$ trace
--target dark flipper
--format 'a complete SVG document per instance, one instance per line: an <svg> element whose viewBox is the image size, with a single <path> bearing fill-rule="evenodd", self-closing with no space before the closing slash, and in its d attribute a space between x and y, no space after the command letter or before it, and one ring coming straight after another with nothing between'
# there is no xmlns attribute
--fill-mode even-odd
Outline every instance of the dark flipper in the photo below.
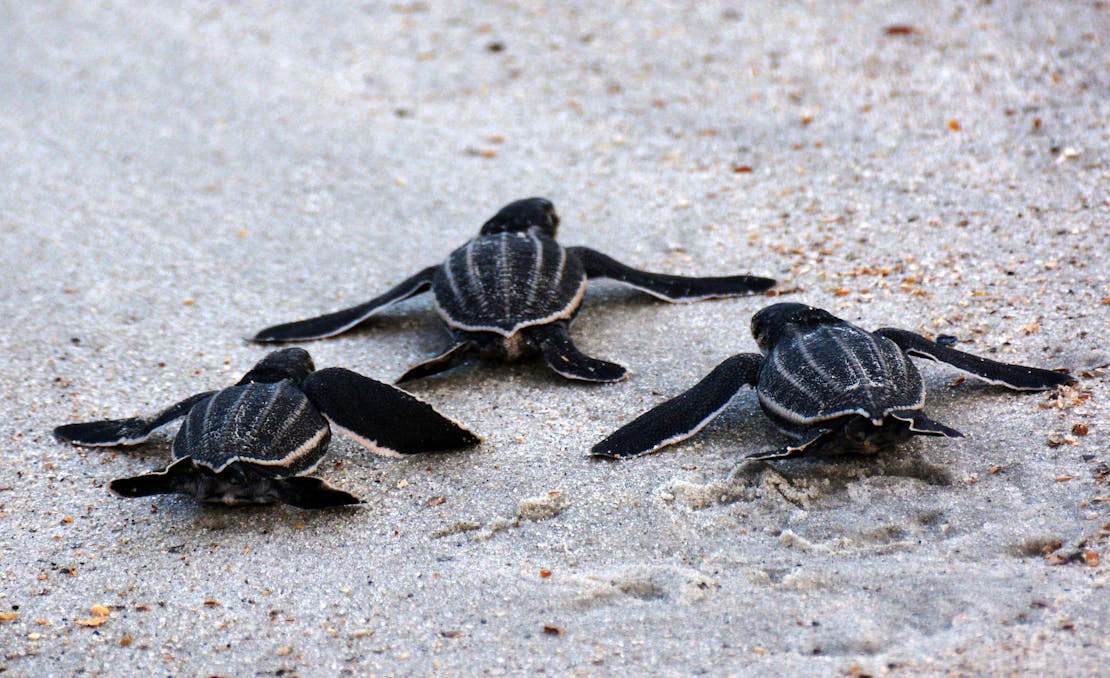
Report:
<svg viewBox="0 0 1110 678"><path fill-rule="evenodd" d="M116 420L106 420L78 423L60 426L53 431L56 438L62 441L84 446L100 446L133 445L143 442L149 438L156 429L163 427L188 414L192 407L213 395L216 391L209 391L192 396L151 417L140 417Z"/></svg>
<svg viewBox="0 0 1110 678"><path fill-rule="evenodd" d="M451 369L465 362L474 345L470 342L462 342L452 347L443 353L420 363L411 368L394 382L399 384L435 375Z"/></svg>
<svg viewBox="0 0 1110 678"><path fill-rule="evenodd" d="M593 382L608 383L620 381L627 376L627 369L618 364L589 357L578 350L569 337L567 324L563 321L550 324L530 327L525 330L535 339L551 369L566 378Z"/></svg>
<svg viewBox="0 0 1110 678"><path fill-rule="evenodd" d="M345 491L338 489L315 477L302 476L271 480L270 489L275 499L290 505L304 509L318 509L363 503L359 498Z"/></svg>
<svg viewBox="0 0 1110 678"><path fill-rule="evenodd" d="M918 409L892 412L890 416L910 423L909 430L917 435L940 436L954 438L960 438L965 437L961 432L931 419Z"/></svg>
<svg viewBox="0 0 1110 678"><path fill-rule="evenodd" d="M354 307L310 319L282 324L266 328L257 333L251 340L257 342L279 342L318 339L336 335L355 327L385 307L422 293L431 287L438 266L432 266L425 269L397 285L387 292L367 302Z"/></svg>
<svg viewBox="0 0 1110 678"><path fill-rule="evenodd" d="M567 252L578 257L589 278L607 278L629 285L663 300L671 302L689 302L719 297L728 297L760 292L770 288L777 282L772 279L745 275L718 277L687 277L648 272L632 268L604 254L585 247L569 247Z"/></svg>
<svg viewBox="0 0 1110 678"><path fill-rule="evenodd" d="M172 494L177 493L192 494L190 489L198 484L197 469L193 460L188 456L177 461L162 471L113 480L109 485L109 490L120 497L131 498L161 494Z"/></svg>
<svg viewBox="0 0 1110 678"><path fill-rule="evenodd" d="M1004 386L1016 390L1046 390L1061 385L1075 383L1075 379L1069 375L1042 369L993 361L940 345L912 332L895 328L880 328L873 333L890 339L909 355L925 358L948 364L961 370L972 374L989 383Z"/></svg>
<svg viewBox="0 0 1110 678"><path fill-rule="evenodd" d="M794 457L804 455L811 446L818 446L828 438L832 436L836 433L836 429L822 429L816 431L809 437L800 442L775 450L764 451L746 455L746 459L760 460L763 459L777 459Z"/></svg>
<svg viewBox="0 0 1110 678"><path fill-rule="evenodd" d="M653 408L608 436L592 448L591 454L618 458L631 457L651 452L693 436L721 412L744 385L755 385L763 357L757 354L738 354L724 361L688 391Z"/></svg>
<svg viewBox="0 0 1110 678"><path fill-rule="evenodd" d="M302 387L308 397L340 432L351 437L375 453L390 456L449 450L472 446L480 442L479 438L456 422L442 415L428 404L399 389L342 368L328 368L314 373L307 378Z"/></svg>

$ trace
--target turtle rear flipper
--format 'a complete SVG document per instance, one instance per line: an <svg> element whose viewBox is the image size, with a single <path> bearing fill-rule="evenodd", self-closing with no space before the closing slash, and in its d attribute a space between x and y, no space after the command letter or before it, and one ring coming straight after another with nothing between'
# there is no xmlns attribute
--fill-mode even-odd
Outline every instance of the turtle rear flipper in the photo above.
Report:
<svg viewBox="0 0 1110 678"><path fill-rule="evenodd" d="M383 294L363 304L306 320L286 323L266 328L257 333L251 340L255 342L280 342L318 339L337 335L358 325L385 307L409 298L430 289L438 266L431 266L405 280Z"/></svg>
<svg viewBox="0 0 1110 678"><path fill-rule="evenodd" d="M193 494L199 480L197 467L191 457L183 457L163 470L132 477L116 479L109 483L109 490L120 497L131 498L161 494Z"/></svg>
<svg viewBox="0 0 1110 678"><path fill-rule="evenodd" d="M961 432L929 418L920 410L893 411L890 416L910 423L909 430L918 435L941 436L951 438L960 438L965 437Z"/></svg>
<svg viewBox="0 0 1110 678"><path fill-rule="evenodd" d="M755 385L763 357L756 354L738 354L724 361L686 392L655 407L611 434L592 448L591 455L621 458L642 455L691 437L703 428L723 410L744 385Z"/></svg>
<svg viewBox="0 0 1110 678"><path fill-rule="evenodd" d="M943 346L912 332L895 328L880 328L873 333L895 342L906 354L948 364L956 368L974 375L989 383L1003 386L1016 390L1046 390L1062 385L1075 383L1075 379L1069 375L1037 368L994 361Z"/></svg>
<svg viewBox="0 0 1110 678"><path fill-rule="evenodd" d="M359 498L347 492L334 487L318 478L307 476L273 479L270 483L270 491L276 500L302 509L318 509L331 507L364 503Z"/></svg>
<svg viewBox="0 0 1110 678"><path fill-rule="evenodd" d="M837 433L837 429L819 429L800 442L775 450L770 450L746 455L746 459L756 460L771 459L778 459L802 456L808 453L810 447L818 447L828 439Z"/></svg>
<svg viewBox="0 0 1110 678"><path fill-rule="evenodd" d="M690 302L713 298L735 296L764 291L772 287L776 281L772 279L746 275L715 277L688 277L649 272L630 267L604 254L586 247L567 247L568 253L579 258L589 278L606 278L629 285L668 302Z"/></svg>
<svg viewBox="0 0 1110 678"><path fill-rule="evenodd" d="M453 346L439 355L424 361L412 367L396 380L396 385L435 375L454 368L464 363L474 346L472 342L466 341Z"/></svg>
<svg viewBox="0 0 1110 678"><path fill-rule="evenodd" d="M132 445L144 442L158 429L188 414L192 407L213 395L216 391L208 391L190 397L151 417L139 417L115 420L105 420L64 425L54 429L53 434L59 440L83 446L101 446Z"/></svg>
<svg viewBox="0 0 1110 678"><path fill-rule="evenodd" d="M536 341L545 359L552 370L567 378L591 382L608 383L620 381L627 377L627 369L618 364L586 356L573 343L569 336L566 322L557 322L547 325L532 326L526 330Z"/></svg>
<svg viewBox="0 0 1110 678"><path fill-rule="evenodd" d="M314 372L302 384L303 391L334 427L377 454L392 456L457 449L477 444L481 439L457 423L436 411L432 406L393 386L379 382L343 368L333 367Z"/></svg>

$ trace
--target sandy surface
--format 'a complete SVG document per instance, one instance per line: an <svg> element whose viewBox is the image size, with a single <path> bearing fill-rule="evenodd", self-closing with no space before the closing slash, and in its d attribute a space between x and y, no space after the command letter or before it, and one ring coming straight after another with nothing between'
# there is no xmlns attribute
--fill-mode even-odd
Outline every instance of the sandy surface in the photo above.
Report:
<svg viewBox="0 0 1110 678"><path fill-rule="evenodd" d="M269 3L37 3L0 1L0 323L3 418L0 428L0 671L14 675L127 674L207 675L729 673L1093 673L1110 660L1107 362L1110 229L1110 7L1105 2L885 3L591 3L359 3L338 9L276 9ZM686 387L731 353L754 350L746 324L765 296L671 307L603 283L593 287L573 332L584 351L629 365L630 381L597 388L564 382L536 363L473 365L412 389L486 438L476 450L400 461L379 458L338 437L320 475L367 500L359 509L309 513L285 507L218 508L171 496L129 502L107 494L107 481L165 464L169 435L132 450L80 450L52 441L49 429L64 422L147 413L192 393L232 383L266 351L240 339L264 326L358 303L445 256L506 201L545 194L561 210L563 243L591 245L636 266L690 274L745 272L775 276L790 296L862 324L958 335L969 352L1072 371L1082 384L1053 394L1016 394L958 379L955 370L925 363L931 416L968 434L967 440L920 439L879 457L738 464L739 455L782 443L748 391L695 440L622 464L587 458L586 450L607 432ZM320 366L343 365L386 380L447 345L427 297L397 307L365 330L308 345Z"/></svg>

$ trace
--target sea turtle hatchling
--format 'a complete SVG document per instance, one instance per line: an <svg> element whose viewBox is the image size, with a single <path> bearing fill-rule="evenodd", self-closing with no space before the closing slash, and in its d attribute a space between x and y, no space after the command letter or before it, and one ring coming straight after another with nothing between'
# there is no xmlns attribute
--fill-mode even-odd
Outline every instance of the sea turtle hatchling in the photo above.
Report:
<svg viewBox="0 0 1110 678"><path fill-rule="evenodd" d="M270 352L233 387L194 395L153 416L69 424L54 429L56 438L82 446L132 445L145 441L159 428L185 417L172 445L173 463L159 471L112 481L108 488L118 496L131 497L176 493L225 504L282 502L306 509L360 503L357 497L310 476L327 451L332 426L376 453L395 456L460 448L478 443L479 438L406 392L342 368L315 369L309 354L299 347Z"/></svg>
<svg viewBox="0 0 1110 678"><path fill-rule="evenodd" d="M456 340L448 350L408 370L396 383L433 375L456 366L472 354L509 361L540 353L555 372L567 378L596 382L615 382L626 377L624 366L586 356L577 349L568 335L569 326L582 302L588 279L607 278L624 283L668 302L687 302L764 291L775 284L773 279L742 275L723 277L686 277L639 271L586 247L562 247L555 239L559 219L551 202L542 198L529 198L508 204L482 226L480 234L450 254L444 264L427 267L379 297L357 306L314 318L270 327L259 332L252 340L259 342L278 342L316 339L333 336L354 328L385 307L430 289L434 292L436 309Z"/></svg>
<svg viewBox="0 0 1110 678"><path fill-rule="evenodd" d="M776 425L799 441L780 449L752 454L747 458L761 459L791 457L836 441L851 451L872 452L886 445L904 441L914 434L962 438L962 433L930 419L924 414L925 390L923 380L908 355L944 362L990 383L1016 390L1044 390L1075 381L1067 374L993 361L946 347L911 332L892 328L866 331L823 310L796 303L780 303L766 307L753 316L750 327L762 354L738 354L724 361L688 391L657 406L608 436L590 451L596 456L629 457L651 452L694 435L722 411L745 384L754 387L762 410Z"/></svg>

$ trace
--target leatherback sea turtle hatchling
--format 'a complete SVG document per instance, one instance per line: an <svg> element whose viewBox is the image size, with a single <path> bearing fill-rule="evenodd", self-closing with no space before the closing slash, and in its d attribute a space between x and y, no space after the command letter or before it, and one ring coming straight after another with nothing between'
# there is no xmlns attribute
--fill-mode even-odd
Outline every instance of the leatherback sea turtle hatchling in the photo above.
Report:
<svg viewBox="0 0 1110 678"><path fill-rule="evenodd" d="M355 327L385 307L432 289L437 310L456 340L447 351L408 370L397 383L433 375L456 366L474 353L491 358L511 360L541 353L554 371L567 378L596 382L615 382L627 376L624 366L586 356L577 349L568 335L569 324L579 309L589 278L608 278L637 288L667 302L687 302L764 291L776 283L772 279L743 275L723 277L684 277L635 270L605 255L584 247L565 248L555 241L559 219L551 202L542 198L529 198L508 204L482 226L480 234L450 254L445 263L426 268L380 296L360 305L311 319L274 326L261 331L252 339L260 343L315 339L333 336Z"/></svg>
<svg viewBox="0 0 1110 678"><path fill-rule="evenodd" d="M924 412L925 388L920 374L907 355L946 363L990 383L1016 390L1044 390L1076 381L1070 376L1048 370L996 362L948 348L909 331L887 327L870 333L825 311L797 303L778 303L761 310L752 317L751 330L763 354L738 354L724 361L688 391L655 407L605 438L592 449L594 456L629 457L651 452L694 435L720 413L744 385L754 386L762 410L781 429L799 441L780 449L747 455L755 459L792 457L835 441L850 451L870 452L916 435L962 437L962 433L928 418Z"/></svg>
<svg viewBox="0 0 1110 678"><path fill-rule="evenodd" d="M309 353L297 347L269 353L235 385L222 390L198 393L151 417L78 423L57 427L53 433L61 440L84 446L132 445L145 441L157 429L185 417L172 445L173 463L159 471L112 481L108 489L124 498L176 493L225 504L282 502L306 509L360 503L358 498L309 475L326 453L333 426L379 455L395 456L460 448L480 442L478 437L406 392L342 368L315 369Z"/></svg>

